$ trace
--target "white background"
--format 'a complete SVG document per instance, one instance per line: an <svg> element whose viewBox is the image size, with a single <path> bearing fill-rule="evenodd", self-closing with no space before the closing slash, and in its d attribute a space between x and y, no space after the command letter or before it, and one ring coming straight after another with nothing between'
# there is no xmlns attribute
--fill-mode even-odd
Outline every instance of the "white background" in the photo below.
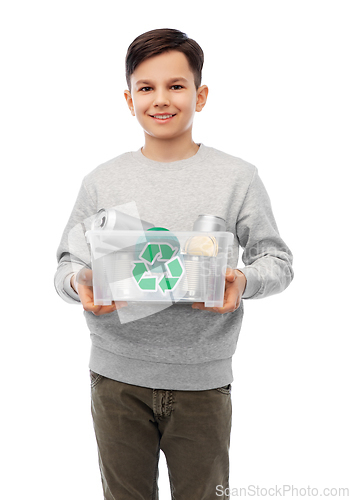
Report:
<svg viewBox="0 0 350 500"><path fill-rule="evenodd" d="M1 418L3 464L0 497L9 500L32 497L38 500L102 500L96 445L90 413L89 359L90 339L80 306L65 304L54 291L55 253L83 177L99 164L143 144L143 132L135 118L131 116L124 100L124 59L128 45L140 34L154 28L180 28L203 47L205 60L202 83L209 86L208 102L202 113L195 116L193 139L255 164L270 196L280 233L294 254L295 280L284 293L262 300L245 301L245 318L233 364L233 416L231 442L231 488L290 486L301 488L349 487L349 283L349 87L349 4L345 1L231 1L201 2L35 1L9 2L0 11L1 71L1 208L3 216L2 249L2 324L1 367L2 371ZM162 455L160 478L161 500L170 499L165 459Z"/></svg>

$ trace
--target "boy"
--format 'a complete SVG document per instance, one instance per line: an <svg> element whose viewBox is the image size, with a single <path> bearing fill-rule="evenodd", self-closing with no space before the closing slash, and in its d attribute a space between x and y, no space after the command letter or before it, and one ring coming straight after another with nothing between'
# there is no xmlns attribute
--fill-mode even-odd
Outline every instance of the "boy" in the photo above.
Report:
<svg viewBox="0 0 350 500"><path fill-rule="evenodd" d="M55 288L66 302L81 302L91 335L92 344L90 361L92 414L98 449L104 499L158 499L158 459L161 448L166 457L172 494L176 500L211 500L229 488L229 448L231 425L232 356L235 350L243 316L243 299L265 297L283 291L293 279L292 254L279 235L266 191L254 166L240 159L192 140L193 114L202 110L207 100L208 87L200 84L204 53L197 43L178 30L160 29L141 34L129 47L126 58L126 76L128 87L124 94L128 107L144 130L145 144L137 151L125 153L99 166L83 179L80 191L57 252L58 268L55 277ZM210 308L199 302L190 306L176 303L168 307L124 320L122 314L132 306L124 301L109 306L94 306L88 252L82 236L86 228L79 227L101 209L135 202L140 218L173 231L190 231L199 214L211 214L224 218L235 239L226 274L224 306L220 308ZM237 270L239 244L244 248L242 257L245 267Z"/></svg>

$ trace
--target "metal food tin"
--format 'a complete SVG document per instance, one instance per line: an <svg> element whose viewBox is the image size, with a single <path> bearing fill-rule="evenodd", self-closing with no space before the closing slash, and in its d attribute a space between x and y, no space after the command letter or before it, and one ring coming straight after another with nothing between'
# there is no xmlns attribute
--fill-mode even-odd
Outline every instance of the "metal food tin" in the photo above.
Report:
<svg viewBox="0 0 350 500"><path fill-rule="evenodd" d="M154 225L146 221L136 218L114 209L100 209L96 215L95 219L93 220L91 230L97 230L101 229L104 230L147 230L154 227Z"/></svg>
<svg viewBox="0 0 350 500"><path fill-rule="evenodd" d="M226 220L220 217L207 214L199 215L193 226L193 231L203 231L207 232L218 231L226 231Z"/></svg>

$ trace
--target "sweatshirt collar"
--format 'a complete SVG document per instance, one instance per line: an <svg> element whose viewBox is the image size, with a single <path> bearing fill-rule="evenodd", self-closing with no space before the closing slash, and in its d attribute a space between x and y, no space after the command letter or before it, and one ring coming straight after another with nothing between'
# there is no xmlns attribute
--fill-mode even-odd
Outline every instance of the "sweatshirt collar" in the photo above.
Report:
<svg viewBox="0 0 350 500"><path fill-rule="evenodd" d="M132 157L138 162L149 168L153 168L159 170L177 170L194 166L199 164L206 157L207 153L207 147L202 143L196 143L200 146L196 154L186 159L170 162L159 162L148 158L143 155L141 151L141 147L136 151L131 152Z"/></svg>

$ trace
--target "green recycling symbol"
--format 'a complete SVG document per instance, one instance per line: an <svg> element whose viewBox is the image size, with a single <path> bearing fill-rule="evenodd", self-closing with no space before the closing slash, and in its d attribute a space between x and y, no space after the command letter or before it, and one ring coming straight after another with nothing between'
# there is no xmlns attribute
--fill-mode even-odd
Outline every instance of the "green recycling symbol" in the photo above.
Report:
<svg viewBox="0 0 350 500"><path fill-rule="evenodd" d="M138 256L139 261L134 262L134 267L132 271L133 276L137 283L140 289L145 291L156 292L159 286L164 295L167 290L173 290L179 283L184 272L184 268L179 257L174 255L178 252L178 248L174 247L167 243L162 243L148 242ZM158 276L152 276L152 271L162 274L161 278ZM164 266L165 266L167 276L164 275Z"/></svg>

